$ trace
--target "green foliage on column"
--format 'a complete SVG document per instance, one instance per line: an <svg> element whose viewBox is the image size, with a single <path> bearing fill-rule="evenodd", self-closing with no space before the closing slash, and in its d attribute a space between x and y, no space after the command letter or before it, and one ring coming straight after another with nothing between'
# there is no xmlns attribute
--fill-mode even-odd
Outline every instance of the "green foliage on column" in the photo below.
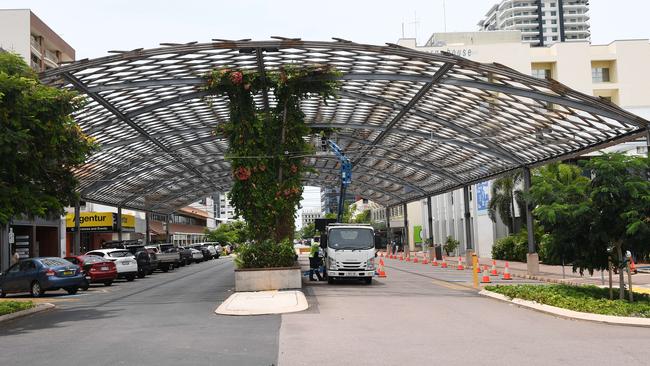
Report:
<svg viewBox="0 0 650 366"><path fill-rule="evenodd" d="M230 144L227 157L231 163L234 180L229 199L235 210L235 214L245 219L249 226L252 235L256 240L272 239L278 242L291 237L294 232L294 219L303 191L301 176L306 169L302 160L314 150L303 138L311 132L304 121L305 116L300 107L300 102L310 97L318 96L324 101L333 94L339 85L335 77L338 73L326 66L303 66L299 67L285 67L263 75L255 71L226 69L215 70L208 76L206 89L214 95L228 97L229 103L230 119L218 126L216 133L225 136ZM259 100L264 92L272 93L276 104L267 111L255 104L255 97Z"/></svg>

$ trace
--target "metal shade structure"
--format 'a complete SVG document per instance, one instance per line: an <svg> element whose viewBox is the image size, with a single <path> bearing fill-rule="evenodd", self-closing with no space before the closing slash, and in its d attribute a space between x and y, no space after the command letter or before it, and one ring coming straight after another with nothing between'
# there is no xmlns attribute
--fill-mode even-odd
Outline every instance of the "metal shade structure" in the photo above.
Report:
<svg viewBox="0 0 650 366"><path fill-rule="evenodd" d="M536 79L499 64L481 64L450 54L424 53L395 45L379 46L359 44L340 39L330 42L314 42L297 39L275 38L269 41L218 40L208 43L162 44L160 48L113 51L114 55L91 60L80 60L40 74L43 82L63 88L75 89L88 98L88 104L74 116L84 132L96 138L101 147L77 172L83 199L138 210L169 212L217 191L229 190L232 179L229 163L224 155L228 147L227 142L213 133L217 125L229 118L226 98L205 95L204 78L211 70L226 67L268 72L284 65L329 64L341 72L341 87L336 98L325 103L317 98L305 100L302 107L310 127L335 129L336 142L353 162L353 181L349 190L386 206L413 201L452 190L520 168L567 158L622 141L644 136L650 123L606 101L577 92L553 80ZM313 154L304 158L317 171L303 176L305 185L336 186L339 180L338 161L331 156ZM273 95L258 95L259 108L274 106Z"/></svg>

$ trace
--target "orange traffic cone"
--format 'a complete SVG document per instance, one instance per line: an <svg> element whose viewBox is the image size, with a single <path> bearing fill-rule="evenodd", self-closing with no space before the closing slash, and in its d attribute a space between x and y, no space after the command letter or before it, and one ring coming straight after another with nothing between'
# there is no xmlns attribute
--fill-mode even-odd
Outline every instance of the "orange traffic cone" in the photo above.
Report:
<svg viewBox="0 0 650 366"><path fill-rule="evenodd" d="M438 259L434 257L431 262L432 266L438 266L439 264L437 260Z"/></svg>
<svg viewBox="0 0 650 366"><path fill-rule="evenodd" d="M429 263L428 258L425 256L423 259L422 264L426 264L425 265Z"/></svg>
<svg viewBox="0 0 650 366"><path fill-rule="evenodd" d="M490 270L490 275L495 276L499 275L498 274L496 267L496 262L497 261L493 260L492 265L491 272Z"/></svg>
<svg viewBox="0 0 650 366"><path fill-rule="evenodd" d="M444 257L443 257L441 265L441 268L448 268L448 266L446 262Z"/></svg>
<svg viewBox="0 0 650 366"><path fill-rule="evenodd" d="M386 276L386 274L384 270L384 263L383 259L380 259L379 263L379 267L377 273L379 278L385 278Z"/></svg>
<svg viewBox="0 0 650 366"><path fill-rule="evenodd" d="M486 266L484 266L483 271L481 282L482 283L489 283L491 282L490 277L488 271L488 267Z"/></svg>
<svg viewBox="0 0 650 366"><path fill-rule="evenodd" d="M456 269L459 270L463 270L465 269L463 264L462 262L462 258L460 255L458 259L458 264Z"/></svg>
<svg viewBox="0 0 650 366"><path fill-rule="evenodd" d="M505 264L505 268L504 270L502 279L505 280L512 280L512 278L509 272L509 264L507 261Z"/></svg>
<svg viewBox="0 0 650 366"><path fill-rule="evenodd" d="M411 259L410 255L406 257L406 262L411 262Z"/></svg>
<svg viewBox="0 0 650 366"><path fill-rule="evenodd" d="M402 255L400 255L399 259L400 261L404 261L404 256Z"/></svg>
<svg viewBox="0 0 650 366"><path fill-rule="evenodd" d="M414 258L413 263L419 263L419 260L417 254Z"/></svg>

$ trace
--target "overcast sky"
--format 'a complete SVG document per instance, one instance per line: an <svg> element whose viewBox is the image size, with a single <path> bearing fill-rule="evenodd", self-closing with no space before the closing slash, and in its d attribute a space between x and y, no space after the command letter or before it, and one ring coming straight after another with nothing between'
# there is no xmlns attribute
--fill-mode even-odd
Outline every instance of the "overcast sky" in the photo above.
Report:
<svg viewBox="0 0 650 366"><path fill-rule="evenodd" d="M403 28L406 37L417 37L418 44L424 44L432 32L476 30L477 23L497 0L446 0L443 13L443 0L356 1L350 0L309 1L301 0L248 1L244 0L216 1L184 0L113 0L107 1L55 0L0 0L0 8L29 8L56 32L60 34L77 52L77 59L104 56L108 50L126 50L155 47L162 42L207 42L213 38L232 39L250 38L257 40L267 39L271 36L297 37L307 40L328 40L332 37L339 37L361 43L382 44L386 42L395 42L401 37ZM650 10L650 0L590 0L592 44L605 44L617 39L650 38L650 31L647 21ZM317 189L307 189L303 206L313 209L318 209L320 197Z"/></svg>

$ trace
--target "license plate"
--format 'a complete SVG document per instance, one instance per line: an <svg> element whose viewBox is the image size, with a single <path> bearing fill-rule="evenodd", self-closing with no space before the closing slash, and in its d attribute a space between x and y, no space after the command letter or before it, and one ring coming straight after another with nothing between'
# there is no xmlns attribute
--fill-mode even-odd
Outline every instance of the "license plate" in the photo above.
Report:
<svg viewBox="0 0 650 366"><path fill-rule="evenodd" d="M128 261L127 261L120 262L124 265L128 265L132 262Z"/></svg>
<svg viewBox="0 0 650 366"><path fill-rule="evenodd" d="M109 269L109 267L101 267L100 270L103 271L108 271Z"/></svg>
<svg viewBox="0 0 650 366"><path fill-rule="evenodd" d="M73 275L74 273L73 271L67 270L63 272L63 275Z"/></svg>

